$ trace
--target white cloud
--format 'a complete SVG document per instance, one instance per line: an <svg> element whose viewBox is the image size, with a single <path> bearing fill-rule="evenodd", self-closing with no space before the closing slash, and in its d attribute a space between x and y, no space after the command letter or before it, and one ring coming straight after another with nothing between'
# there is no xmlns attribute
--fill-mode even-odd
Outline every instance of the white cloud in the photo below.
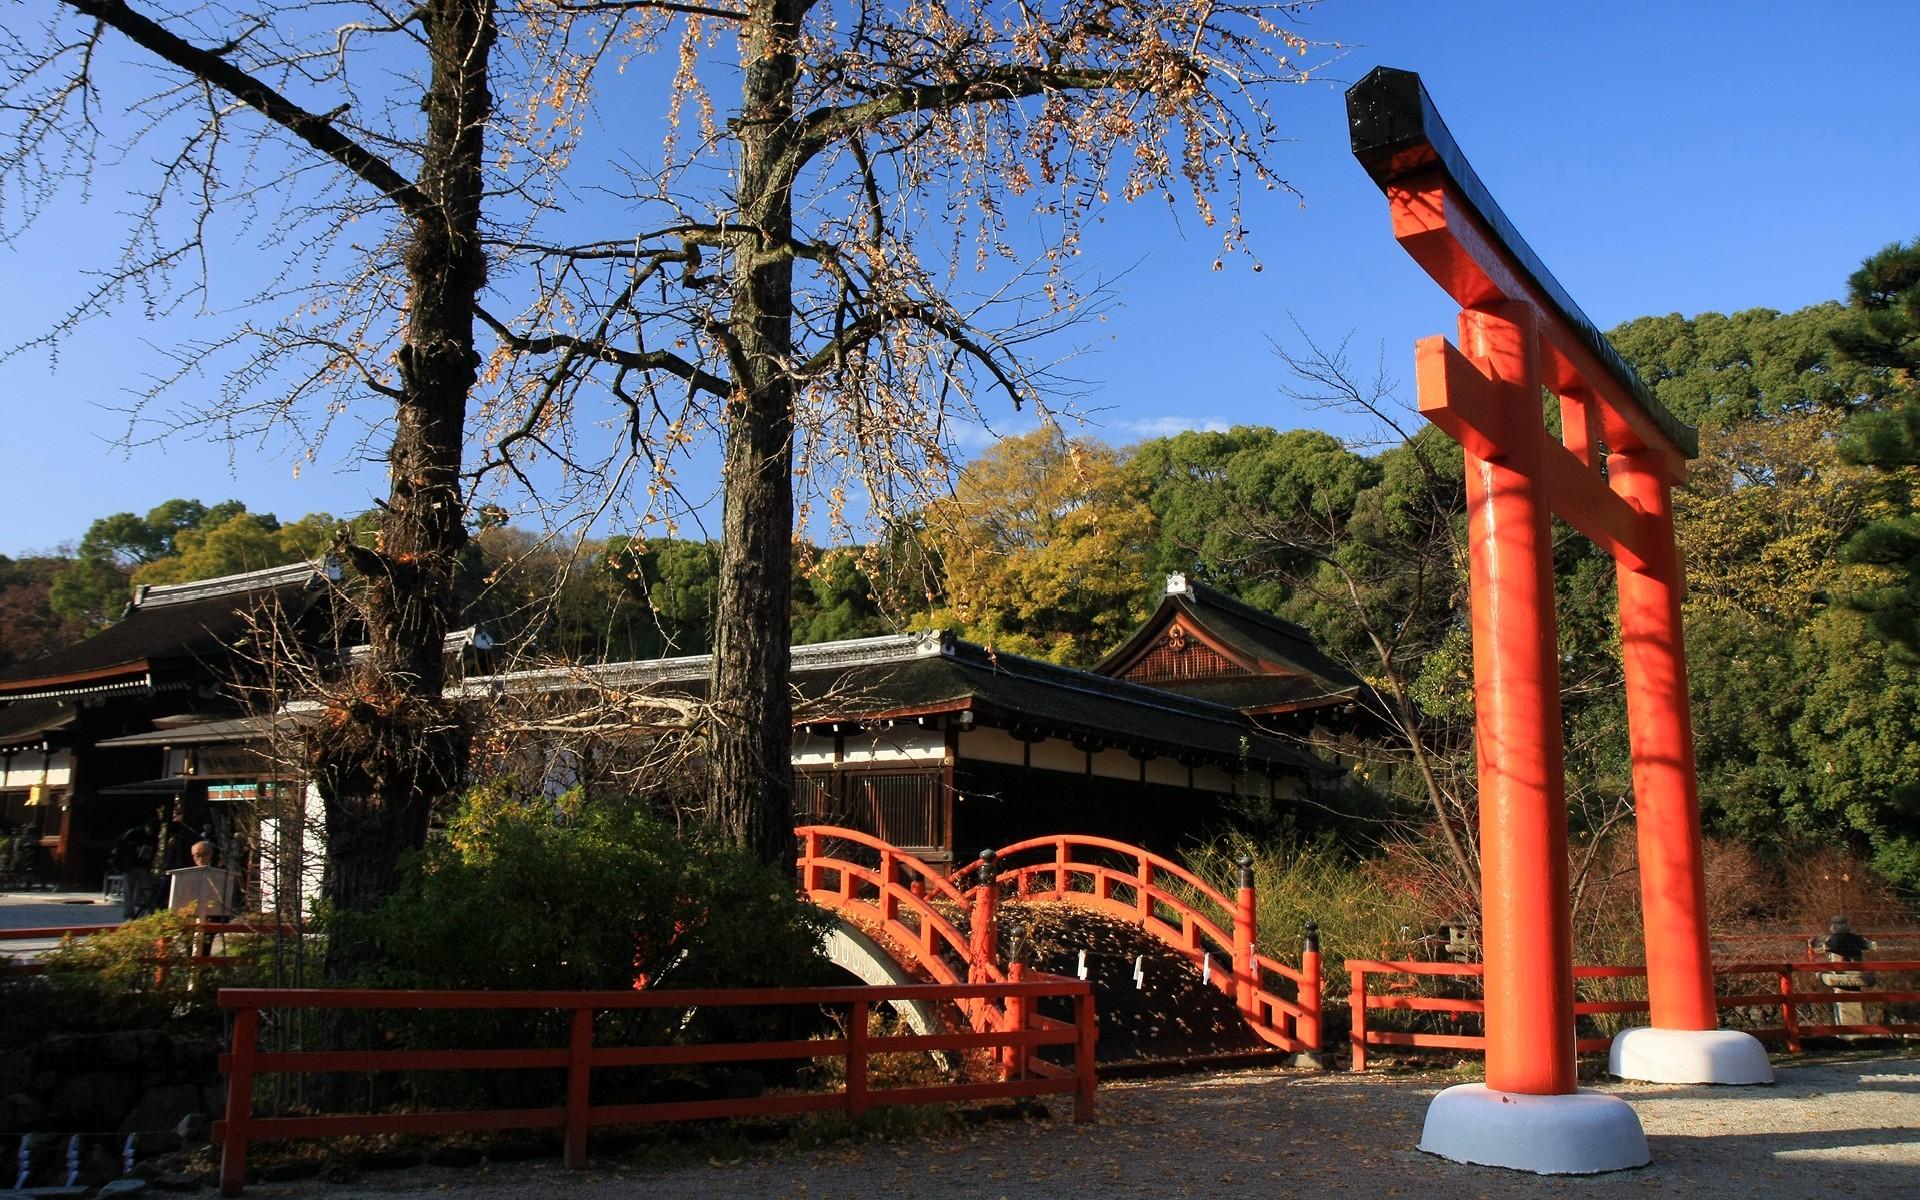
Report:
<svg viewBox="0 0 1920 1200"><path fill-rule="evenodd" d="M1126 421L1117 423L1120 428L1138 437L1145 438L1169 437L1185 431L1213 432L1227 432L1231 425L1217 417L1204 417L1187 414L1172 414Z"/></svg>

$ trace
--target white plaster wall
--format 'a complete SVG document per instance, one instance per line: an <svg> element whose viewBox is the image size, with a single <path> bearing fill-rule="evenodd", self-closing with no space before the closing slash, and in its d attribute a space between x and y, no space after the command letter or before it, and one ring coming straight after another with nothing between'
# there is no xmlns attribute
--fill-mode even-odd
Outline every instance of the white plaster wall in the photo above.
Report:
<svg viewBox="0 0 1920 1200"><path fill-rule="evenodd" d="M834 760L834 741L832 737L809 733L793 739L792 764L796 766L831 766Z"/></svg>
<svg viewBox="0 0 1920 1200"><path fill-rule="evenodd" d="M1194 786L1198 789L1219 793L1230 794L1235 791L1235 778L1223 768L1211 765L1202 765L1194 769Z"/></svg>
<svg viewBox="0 0 1920 1200"><path fill-rule="evenodd" d="M1175 759L1163 756L1148 761L1146 765L1147 778L1149 783L1182 788L1188 785L1188 768Z"/></svg>
<svg viewBox="0 0 1920 1200"><path fill-rule="evenodd" d="M13 755L7 764L0 786L15 788L36 786L61 787L68 785L71 777L70 754L69 750L61 749L51 753L31 752Z"/></svg>
<svg viewBox="0 0 1920 1200"><path fill-rule="evenodd" d="M1004 730L982 727L962 731L959 736L958 746L960 758L1006 765L1021 766L1024 762L1025 744Z"/></svg>
<svg viewBox="0 0 1920 1200"><path fill-rule="evenodd" d="M901 726L869 734L852 734L845 738L845 762L849 764L862 763L878 763L941 762L946 754L944 732L913 726Z"/></svg>
<svg viewBox="0 0 1920 1200"><path fill-rule="evenodd" d="M1081 774L1086 771L1086 755L1065 740L1049 738L1035 743L1031 747L1032 755L1031 764L1033 768Z"/></svg>
<svg viewBox="0 0 1920 1200"><path fill-rule="evenodd" d="M1093 755L1092 773L1097 777L1133 781L1137 782L1140 776L1140 761L1122 750L1108 748Z"/></svg>

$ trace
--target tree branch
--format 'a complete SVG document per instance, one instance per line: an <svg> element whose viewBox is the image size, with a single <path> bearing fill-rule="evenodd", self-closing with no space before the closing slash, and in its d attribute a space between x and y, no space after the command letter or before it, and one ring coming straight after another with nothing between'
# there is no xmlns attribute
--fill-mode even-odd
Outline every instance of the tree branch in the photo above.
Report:
<svg viewBox="0 0 1920 1200"><path fill-rule="evenodd" d="M328 115L311 113L223 57L219 51L196 47L120 0L62 0L67 6L114 29L164 61L224 91L295 135L392 199L410 217L424 216L428 204L415 185L384 159L342 132Z"/></svg>
<svg viewBox="0 0 1920 1200"><path fill-rule="evenodd" d="M562 334L552 334L535 337L517 333L482 308L476 308L477 314L515 353L538 354L565 351L571 355L584 356L640 372L665 371L716 397L724 399L733 392L730 382L669 351L660 350L640 351L627 350L596 339Z"/></svg>

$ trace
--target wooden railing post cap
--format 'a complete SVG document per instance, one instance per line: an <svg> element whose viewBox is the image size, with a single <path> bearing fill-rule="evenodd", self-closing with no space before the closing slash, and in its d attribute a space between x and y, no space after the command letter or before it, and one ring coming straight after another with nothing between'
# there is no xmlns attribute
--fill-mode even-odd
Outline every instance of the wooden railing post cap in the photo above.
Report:
<svg viewBox="0 0 1920 1200"><path fill-rule="evenodd" d="M996 853L994 849L988 848L980 851L978 858L978 868L980 872L980 878L983 883L991 881L989 876L996 858Z"/></svg>
<svg viewBox="0 0 1920 1200"><path fill-rule="evenodd" d="M1254 887L1253 858L1249 853L1243 852L1236 857L1236 864L1238 868L1238 886L1243 889Z"/></svg>
<svg viewBox="0 0 1920 1200"><path fill-rule="evenodd" d="M1305 924L1304 930L1303 947L1306 951L1318 952L1320 948L1317 922L1309 919Z"/></svg>

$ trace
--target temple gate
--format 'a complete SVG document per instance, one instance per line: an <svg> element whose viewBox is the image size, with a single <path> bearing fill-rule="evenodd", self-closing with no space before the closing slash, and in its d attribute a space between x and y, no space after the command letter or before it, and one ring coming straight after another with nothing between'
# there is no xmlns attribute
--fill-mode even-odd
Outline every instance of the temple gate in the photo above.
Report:
<svg viewBox="0 0 1920 1200"><path fill-rule="evenodd" d="M1652 1027L1625 1032L1613 1042L1611 1070L1622 1077L1670 1082L1756 1083L1772 1080L1764 1050L1747 1034L1716 1029L1681 611L1683 578L1674 538L1671 493L1697 449L1696 432L1669 414L1519 237L1465 160L1416 74L1380 67L1347 92L1353 153L1388 197L1396 240L1459 305L1459 349L1438 336L1416 346L1419 408L1465 449L1480 806L1487 1083L1447 1089L1432 1103L1420 1148L1454 1159L1552 1173L1584 1173L1641 1165L1648 1155L1637 1118L1623 1100L1576 1088L1565 788L1550 520L1555 514L1611 553L1617 570ZM1562 437L1550 435L1542 406L1548 392L1558 399Z"/></svg>

